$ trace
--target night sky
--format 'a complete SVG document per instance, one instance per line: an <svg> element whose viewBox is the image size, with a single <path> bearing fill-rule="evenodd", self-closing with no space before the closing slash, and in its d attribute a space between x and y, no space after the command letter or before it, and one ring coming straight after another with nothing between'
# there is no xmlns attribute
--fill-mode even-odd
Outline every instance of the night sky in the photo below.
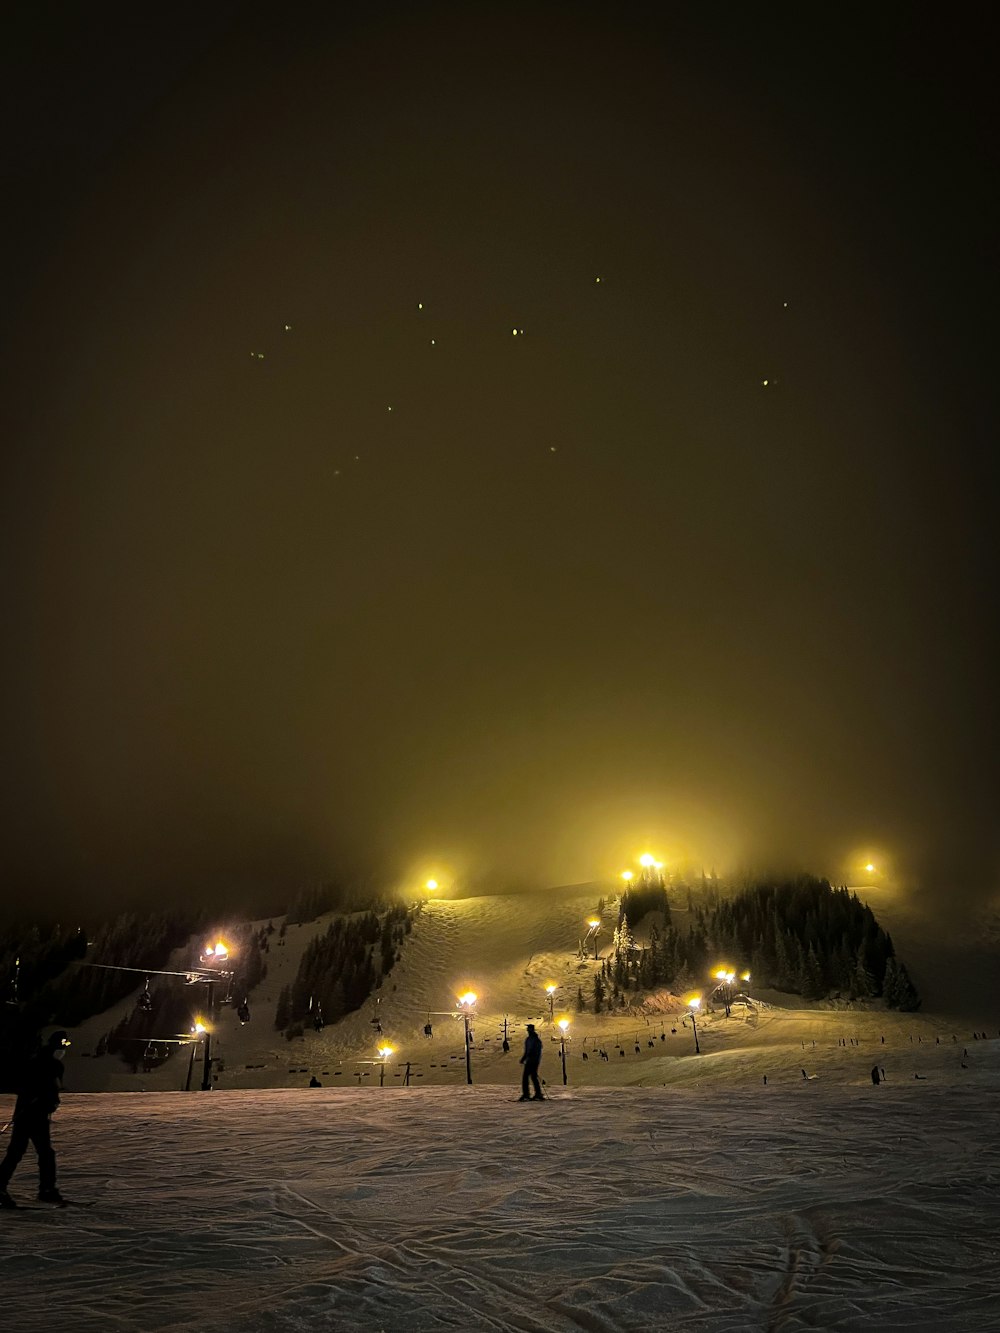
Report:
<svg viewBox="0 0 1000 1333"><path fill-rule="evenodd" d="M4 744L0 893L17 910L275 894L328 875L396 881L434 872L484 886L566 883L612 873L644 848L699 867L801 866L842 879L867 856L942 902L995 886L998 741L991 550L997 503L987 394L995 353L994 49L987 6L710 4L247 4L12 6L5 41L2 571Z"/></svg>

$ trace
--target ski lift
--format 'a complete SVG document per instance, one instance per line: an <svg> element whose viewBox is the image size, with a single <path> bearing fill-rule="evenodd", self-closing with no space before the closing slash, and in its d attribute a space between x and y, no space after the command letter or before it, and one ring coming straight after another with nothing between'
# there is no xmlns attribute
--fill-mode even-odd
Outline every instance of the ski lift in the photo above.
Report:
<svg viewBox="0 0 1000 1333"><path fill-rule="evenodd" d="M138 1009L144 1013L151 1013L153 1008L153 1004L151 995L149 978L147 977L145 981L145 986L138 999Z"/></svg>
<svg viewBox="0 0 1000 1333"><path fill-rule="evenodd" d="M424 1035L429 1038L433 1036L433 1028L430 1019L430 1015L428 1012L427 1020L423 1028Z"/></svg>
<svg viewBox="0 0 1000 1333"><path fill-rule="evenodd" d="M242 1026L250 1022L250 1010L248 1002L248 998L244 998L237 1008L237 1015Z"/></svg>

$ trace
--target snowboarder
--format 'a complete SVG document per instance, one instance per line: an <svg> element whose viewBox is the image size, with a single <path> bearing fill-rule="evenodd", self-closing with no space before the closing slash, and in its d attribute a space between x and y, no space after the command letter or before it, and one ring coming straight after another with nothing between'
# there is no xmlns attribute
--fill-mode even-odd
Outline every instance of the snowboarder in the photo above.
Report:
<svg viewBox="0 0 1000 1333"><path fill-rule="evenodd" d="M522 1086L522 1094L518 1101L544 1100L539 1080L538 1073L542 1051L542 1042L536 1032L534 1024L526 1024L527 1035L525 1040L524 1053L519 1061L523 1065ZM529 1097L529 1078L534 1086L534 1095Z"/></svg>
<svg viewBox="0 0 1000 1333"><path fill-rule="evenodd" d="M55 1031L30 1060L21 1079L12 1121L10 1142L0 1167L0 1208L17 1208L7 1189L8 1185L30 1142L34 1145L38 1160L39 1178L39 1201L60 1204L64 1202L56 1186L56 1160L50 1139L50 1117L59 1106L59 1091L63 1076L63 1064L58 1054L69 1044L66 1031Z"/></svg>

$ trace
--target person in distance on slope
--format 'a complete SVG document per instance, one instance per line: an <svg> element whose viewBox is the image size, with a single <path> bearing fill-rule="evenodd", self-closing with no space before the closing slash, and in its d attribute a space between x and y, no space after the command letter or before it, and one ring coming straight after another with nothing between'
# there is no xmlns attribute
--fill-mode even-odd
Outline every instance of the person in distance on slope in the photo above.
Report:
<svg viewBox="0 0 1000 1333"><path fill-rule="evenodd" d="M535 1030L535 1026L529 1022L527 1026L527 1035L525 1040L524 1053L519 1061L523 1065L522 1086L522 1094L519 1100L523 1102L530 1100L544 1100L539 1080L538 1073L542 1051L542 1042ZM534 1087L534 1096L529 1098L529 1077Z"/></svg>
<svg viewBox="0 0 1000 1333"><path fill-rule="evenodd" d="M6 1154L0 1164L0 1208L16 1207L6 1189L30 1142L34 1145L38 1160L39 1178L39 1201L62 1204L62 1197L56 1187L56 1160L50 1139L50 1117L59 1105L59 1093L64 1071L59 1054L69 1044L66 1031L55 1031L29 1061L20 1084L11 1125L11 1138Z"/></svg>

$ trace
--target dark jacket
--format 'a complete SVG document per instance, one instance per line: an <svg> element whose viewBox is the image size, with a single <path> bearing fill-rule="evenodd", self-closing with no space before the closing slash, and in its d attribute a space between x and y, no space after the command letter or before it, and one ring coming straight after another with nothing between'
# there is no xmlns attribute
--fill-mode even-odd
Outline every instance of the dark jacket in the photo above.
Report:
<svg viewBox="0 0 1000 1333"><path fill-rule="evenodd" d="M63 1064L49 1047L45 1047L34 1055L28 1063L20 1083L14 1114L16 1118L37 1115L50 1116L57 1108L60 1101L59 1092L64 1072Z"/></svg>
<svg viewBox="0 0 1000 1333"><path fill-rule="evenodd" d="M543 1047L542 1042L537 1033L529 1033L525 1040L524 1054L519 1062L529 1065L538 1065L541 1059Z"/></svg>

